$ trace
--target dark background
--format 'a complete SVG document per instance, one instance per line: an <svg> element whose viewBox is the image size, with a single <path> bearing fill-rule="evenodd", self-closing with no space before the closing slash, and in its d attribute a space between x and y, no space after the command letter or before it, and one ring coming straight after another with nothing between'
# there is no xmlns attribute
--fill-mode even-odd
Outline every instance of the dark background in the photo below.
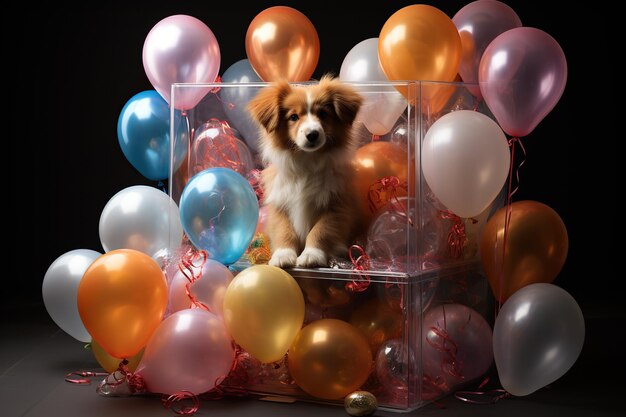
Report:
<svg viewBox="0 0 626 417"><path fill-rule="evenodd" d="M12 288L3 296L2 308L26 314L42 313L41 283L46 270L55 258L71 249L86 248L102 251L97 231L101 209L115 192L135 184L156 185L142 177L125 159L117 142L116 127L118 115L126 101L136 93L152 88L143 71L142 48L147 33L159 20L176 13L190 14L205 22L214 31L221 48L221 73L237 60L245 58L244 38L249 22L263 9L280 4L293 6L308 16L318 30L322 50L314 78L330 71L338 74L343 57L357 42L377 35L389 16L412 1L380 1L371 6L318 1L282 2L255 1L249 8L236 1L162 1L139 4L130 1L91 4L87 1L73 8L56 2L39 8L24 2L14 5L19 11L3 15L3 52L5 115L4 144L5 192L4 242L9 248L4 280ZM568 59L569 79L563 98L548 116L524 141L529 156L521 172L521 188L514 200L531 199L548 204L560 214L568 228L570 243L569 259L555 283L567 290L577 299L587 317L624 315L622 296L613 286L625 276L617 271L616 258L623 226L615 200L620 193L617 183L616 118L618 105L618 50L611 37L618 31L610 22L610 11L597 2L584 8L559 8L548 2L508 1L526 26L533 26L548 32L560 43ZM428 1L452 17L467 1Z"/></svg>

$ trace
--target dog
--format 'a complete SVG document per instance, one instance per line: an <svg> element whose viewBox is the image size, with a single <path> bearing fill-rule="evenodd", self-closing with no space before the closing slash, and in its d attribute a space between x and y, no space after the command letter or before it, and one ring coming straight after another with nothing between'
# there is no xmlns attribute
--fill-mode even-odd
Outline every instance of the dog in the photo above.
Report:
<svg viewBox="0 0 626 417"><path fill-rule="evenodd" d="M352 132L352 125L362 104L362 97L351 87L330 76L324 76L317 84L294 86L285 81L276 82L262 89L249 103L248 110L261 127L260 147L262 159L266 166L261 177L267 209L267 228L272 254L269 264L280 268L298 267L307 268L328 266L330 256L345 256L350 241L359 232L362 215L356 212L357 206L352 184L353 172L352 160L356 145Z"/></svg>

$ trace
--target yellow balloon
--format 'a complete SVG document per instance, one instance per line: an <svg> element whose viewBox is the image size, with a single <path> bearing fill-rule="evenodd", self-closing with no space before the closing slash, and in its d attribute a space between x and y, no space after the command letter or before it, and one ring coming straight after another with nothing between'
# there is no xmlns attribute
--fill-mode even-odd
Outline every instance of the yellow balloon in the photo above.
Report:
<svg viewBox="0 0 626 417"><path fill-rule="evenodd" d="M117 370L120 363L123 359L114 357L110 355L93 339L91 342L91 349L95 358L102 368L107 372L111 373ZM131 372L135 372L136 369L143 355L144 349L143 349L134 356L128 359L128 364L127 366Z"/></svg>
<svg viewBox="0 0 626 417"><path fill-rule="evenodd" d="M462 50L460 37L454 24L450 18L440 10L434 7L426 5L410 5L399 10L388 19L380 32L378 48L379 58L383 71L389 80L406 80L439 81L449 82L454 80L459 68ZM428 92L429 96L424 97L424 91L420 92L423 100L438 94L435 88L430 88ZM399 89L408 99L406 88Z"/></svg>
<svg viewBox="0 0 626 417"><path fill-rule="evenodd" d="M224 297L224 319L227 328L234 341L261 362L268 363L280 360L284 355L302 326L304 318L304 298L301 290L294 278L282 269L267 265L255 265L240 272L231 282Z"/></svg>

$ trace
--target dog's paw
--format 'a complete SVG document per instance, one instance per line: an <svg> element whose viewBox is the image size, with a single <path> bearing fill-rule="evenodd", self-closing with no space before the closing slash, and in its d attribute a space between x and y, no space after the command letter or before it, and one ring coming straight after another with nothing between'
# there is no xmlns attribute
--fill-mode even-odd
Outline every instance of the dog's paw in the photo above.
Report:
<svg viewBox="0 0 626 417"><path fill-rule="evenodd" d="M324 266L328 266L328 260L325 252L317 248L307 247L301 254L297 259L296 265L299 267L307 268Z"/></svg>
<svg viewBox="0 0 626 417"><path fill-rule="evenodd" d="M297 255L296 251L290 248L279 248L273 253L271 258L269 262L269 265L281 268L286 268L293 267L296 263L297 259Z"/></svg>

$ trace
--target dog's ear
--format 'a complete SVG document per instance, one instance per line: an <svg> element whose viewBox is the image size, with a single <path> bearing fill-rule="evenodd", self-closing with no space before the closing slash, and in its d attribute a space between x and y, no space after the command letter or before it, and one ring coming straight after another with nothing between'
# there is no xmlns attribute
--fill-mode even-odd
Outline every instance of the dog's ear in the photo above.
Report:
<svg viewBox="0 0 626 417"><path fill-rule="evenodd" d="M354 121L363 101L361 95L354 89L348 85L341 83L338 79L327 76L324 76L320 81L320 86L324 86L328 91L332 92L332 97L334 109L337 116L341 121L347 124L352 124Z"/></svg>
<svg viewBox="0 0 626 417"><path fill-rule="evenodd" d="M280 120L281 105L284 98L288 95L291 90L291 86L285 81L280 81L260 90L256 96L249 102L248 109L253 118L266 129L268 133L272 133L278 128Z"/></svg>

